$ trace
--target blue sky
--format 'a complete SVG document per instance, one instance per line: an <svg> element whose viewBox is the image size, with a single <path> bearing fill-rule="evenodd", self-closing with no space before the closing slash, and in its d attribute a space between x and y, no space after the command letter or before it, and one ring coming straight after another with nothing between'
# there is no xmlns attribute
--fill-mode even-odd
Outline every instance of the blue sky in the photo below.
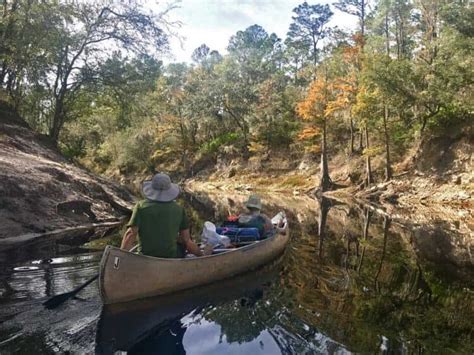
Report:
<svg viewBox="0 0 474 355"><path fill-rule="evenodd" d="M303 0L296 1L292 0L183 0L176 3L180 7L172 10L168 16L169 20L182 22L181 27L173 29L182 37L182 42L176 38L171 38L171 49L173 57L165 61L182 61L191 62L191 52L200 45L205 43L212 49L218 50L222 54L226 53L225 49L231 36L237 32L255 24L262 26L269 33L275 32L280 38L284 39L291 21L293 8L301 4ZM339 12L333 9L335 14L330 24L346 29L355 27L356 21L354 17ZM321 1L308 1L309 4L325 4L335 2L323 0Z"/></svg>

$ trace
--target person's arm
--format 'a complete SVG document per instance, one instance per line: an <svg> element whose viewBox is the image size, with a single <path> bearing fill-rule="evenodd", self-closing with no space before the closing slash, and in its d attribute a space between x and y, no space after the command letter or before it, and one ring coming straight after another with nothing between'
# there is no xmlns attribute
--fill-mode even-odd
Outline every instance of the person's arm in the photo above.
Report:
<svg viewBox="0 0 474 355"><path fill-rule="evenodd" d="M127 225L127 229L122 239L121 245L121 249L128 250L132 249L137 240L138 233L139 229L138 225L139 219L139 202L133 207L132 215L128 224Z"/></svg>
<svg viewBox="0 0 474 355"><path fill-rule="evenodd" d="M187 251L197 256L202 256L204 255L196 243L191 239L189 229L183 229L185 230L181 230L179 235L180 241L185 247Z"/></svg>
<svg viewBox="0 0 474 355"><path fill-rule="evenodd" d="M128 250L132 249L135 244L137 240L138 232L138 227L136 226L130 226L126 231L123 237L121 245L121 249Z"/></svg>

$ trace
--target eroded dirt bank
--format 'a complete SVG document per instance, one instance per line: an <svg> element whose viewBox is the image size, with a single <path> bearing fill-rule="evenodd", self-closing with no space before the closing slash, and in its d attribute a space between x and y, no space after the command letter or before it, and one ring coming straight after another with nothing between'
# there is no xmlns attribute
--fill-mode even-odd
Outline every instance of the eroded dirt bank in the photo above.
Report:
<svg viewBox="0 0 474 355"><path fill-rule="evenodd" d="M85 227L79 233L88 232L88 226L101 224L105 222L112 225L129 212L134 197L125 189L105 179L97 177L71 163L61 155L57 149L44 137L34 133L20 118L4 107L0 107L0 219L2 226L0 230L0 246L16 241L26 241L51 232L69 228ZM67 233L73 235L73 229Z"/></svg>

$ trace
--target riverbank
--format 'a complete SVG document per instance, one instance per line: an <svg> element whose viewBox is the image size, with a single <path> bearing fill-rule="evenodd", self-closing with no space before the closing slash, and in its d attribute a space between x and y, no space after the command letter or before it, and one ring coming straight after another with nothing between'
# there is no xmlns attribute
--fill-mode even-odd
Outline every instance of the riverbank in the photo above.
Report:
<svg viewBox="0 0 474 355"><path fill-rule="evenodd" d="M9 245L12 240L24 242L43 237L53 238L63 234L71 235L96 233L97 227L114 227L129 213L135 197L126 189L104 178L96 176L66 159L51 143L48 138L33 132L23 120L7 107L0 106L0 218L2 225L0 232L0 243Z"/></svg>
<svg viewBox="0 0 474 355"><path fill-rule="evenodd" d="M474 231L474 184L457 184L449 180L443 183L435 177L425 177L415 176L411 179L406 179L395 178L387 183L376 184L369 189L362 190L354 186L346 186L334 191L327 191L324 195L330 198L350 203L355 202L370 205L391 215L397 215L407 220L422 223L428 223L432 220L442 219L465 226L466 231L470 229ZM310 174L292 174L265 176L248 174L235 176L231 180L212 175L207 179L188 179L185 184L186 188L193 191L232 191L254 193L264 192L269 193L283 193L293 196L314 196L314 191L317 185L316 178Z"/></svg>
<svg viewBox="0 0 474 355"><path fill-rule="evenodd" d="M349 186L335 191L331 191L324 194L328 198L350 205L366 206L379 213L386 216L408 228L424 228L428 225L436 226L441 224L450 229L456 235L463 236L452 243L462 245L463 250L473 251L474 245L474 206L472 198L464 198L464 195L473 196L472 184L438 183L434 177L415 177L412 183L395 178L391 182L378 184L367 190L360 190L353 186ZM208 180L198 179L191 179L186 181L186 189L193 192L206 191L218 199L220 195L234 194L247 196L251 193L259 193L267 196L272 194L289 198L301 198L305 200L307 205L311 200L314 205L318 205L313 193L316 185L315 177L309 175L293 174L266 177L250 174L235 176L230 179L223 179L217 176L210 176ZM381 198L374 199L370 196L375 193L380 193ZM396 199L384 199L383 196L400 196ZM446 234L444 238L451 239Z"/></svg>
<svg viewBox="0 0 474 355"><path fill-rule="evenodd" d="M139 196L141 183L148 174L144 172L137 172L128 176L109 176L129 187L130 191L123 187L84 169L65 158L51 143L48 138L33 132L22 119L9 108L1 106L0 114L0 215L3 225L0 235L0 240L28 241L43 236L50 238L67 233L71 235L94 233L97 227L117 223L130 212L135 196ZM442 219L472 229L474 225L474 128L467 126L452 128L415 144L410 154L398 158L394 164L394 178L388 182L383 182L384 161L380 157L371 160L375 182L368 188L363 187L365 156L355 153L349 156L345 151L332 156L329 163L331 177L337 188L324 194L330 198L368 204L394 215L404 216L408 219L417 219L421 223ZM245 159L238 155L221 154L214 160L208 160L206 164L194 164L188 172L171 171L164 166L156 166L157 170L167 171L187 189L205 191L276 192L294 196L306 195L312 198L318 185L319 164L318 156L293 158L285 151L262 154L255 154Z"/></svg>
<svg viewBox="0 0 474 355"><path fill-rule="evenodd" d="M415 144L412 150L406 156L400 157L393 167L393 177L389 182L384 181L384 161L380 159L372 159L372 166L375 182L368 187L363 186L364 175L355 175L364 171L365 157L361 155L341 153L333 157L329 163L330 176L337 187L330 191L324 193L327 197L371 205L388 213L403 216L408 220L415 219L422 223L440 219L465 225L474 230L474 127L463 126L452 128L431 136ZM218 160L215 166L200 171L196 176L186 180L185 184L190 190L255 191L279 192L295 196L304 195L313 196L318 186L319 164L316 158L297 161L292 161L282 153L258 157L254 157L246 161L239 158Z"/></svg>

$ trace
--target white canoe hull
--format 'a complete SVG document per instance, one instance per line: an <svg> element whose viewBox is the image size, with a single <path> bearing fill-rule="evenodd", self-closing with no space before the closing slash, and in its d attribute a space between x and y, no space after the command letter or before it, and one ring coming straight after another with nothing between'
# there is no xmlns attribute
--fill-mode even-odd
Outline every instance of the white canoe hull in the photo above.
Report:
<svg viewBox="0 0 474 355"><path fill-rule="evenodd" d="M289 231L287 226L274 236L240 248L227 251L219 254L195 258L175 259L158 258L133 253L110 246L106 247L101 261L99 283L101 297L104 304L124 302L153 296L166 294L214 282L254 269L274 259L283 252L289 238Z"/></svg>

